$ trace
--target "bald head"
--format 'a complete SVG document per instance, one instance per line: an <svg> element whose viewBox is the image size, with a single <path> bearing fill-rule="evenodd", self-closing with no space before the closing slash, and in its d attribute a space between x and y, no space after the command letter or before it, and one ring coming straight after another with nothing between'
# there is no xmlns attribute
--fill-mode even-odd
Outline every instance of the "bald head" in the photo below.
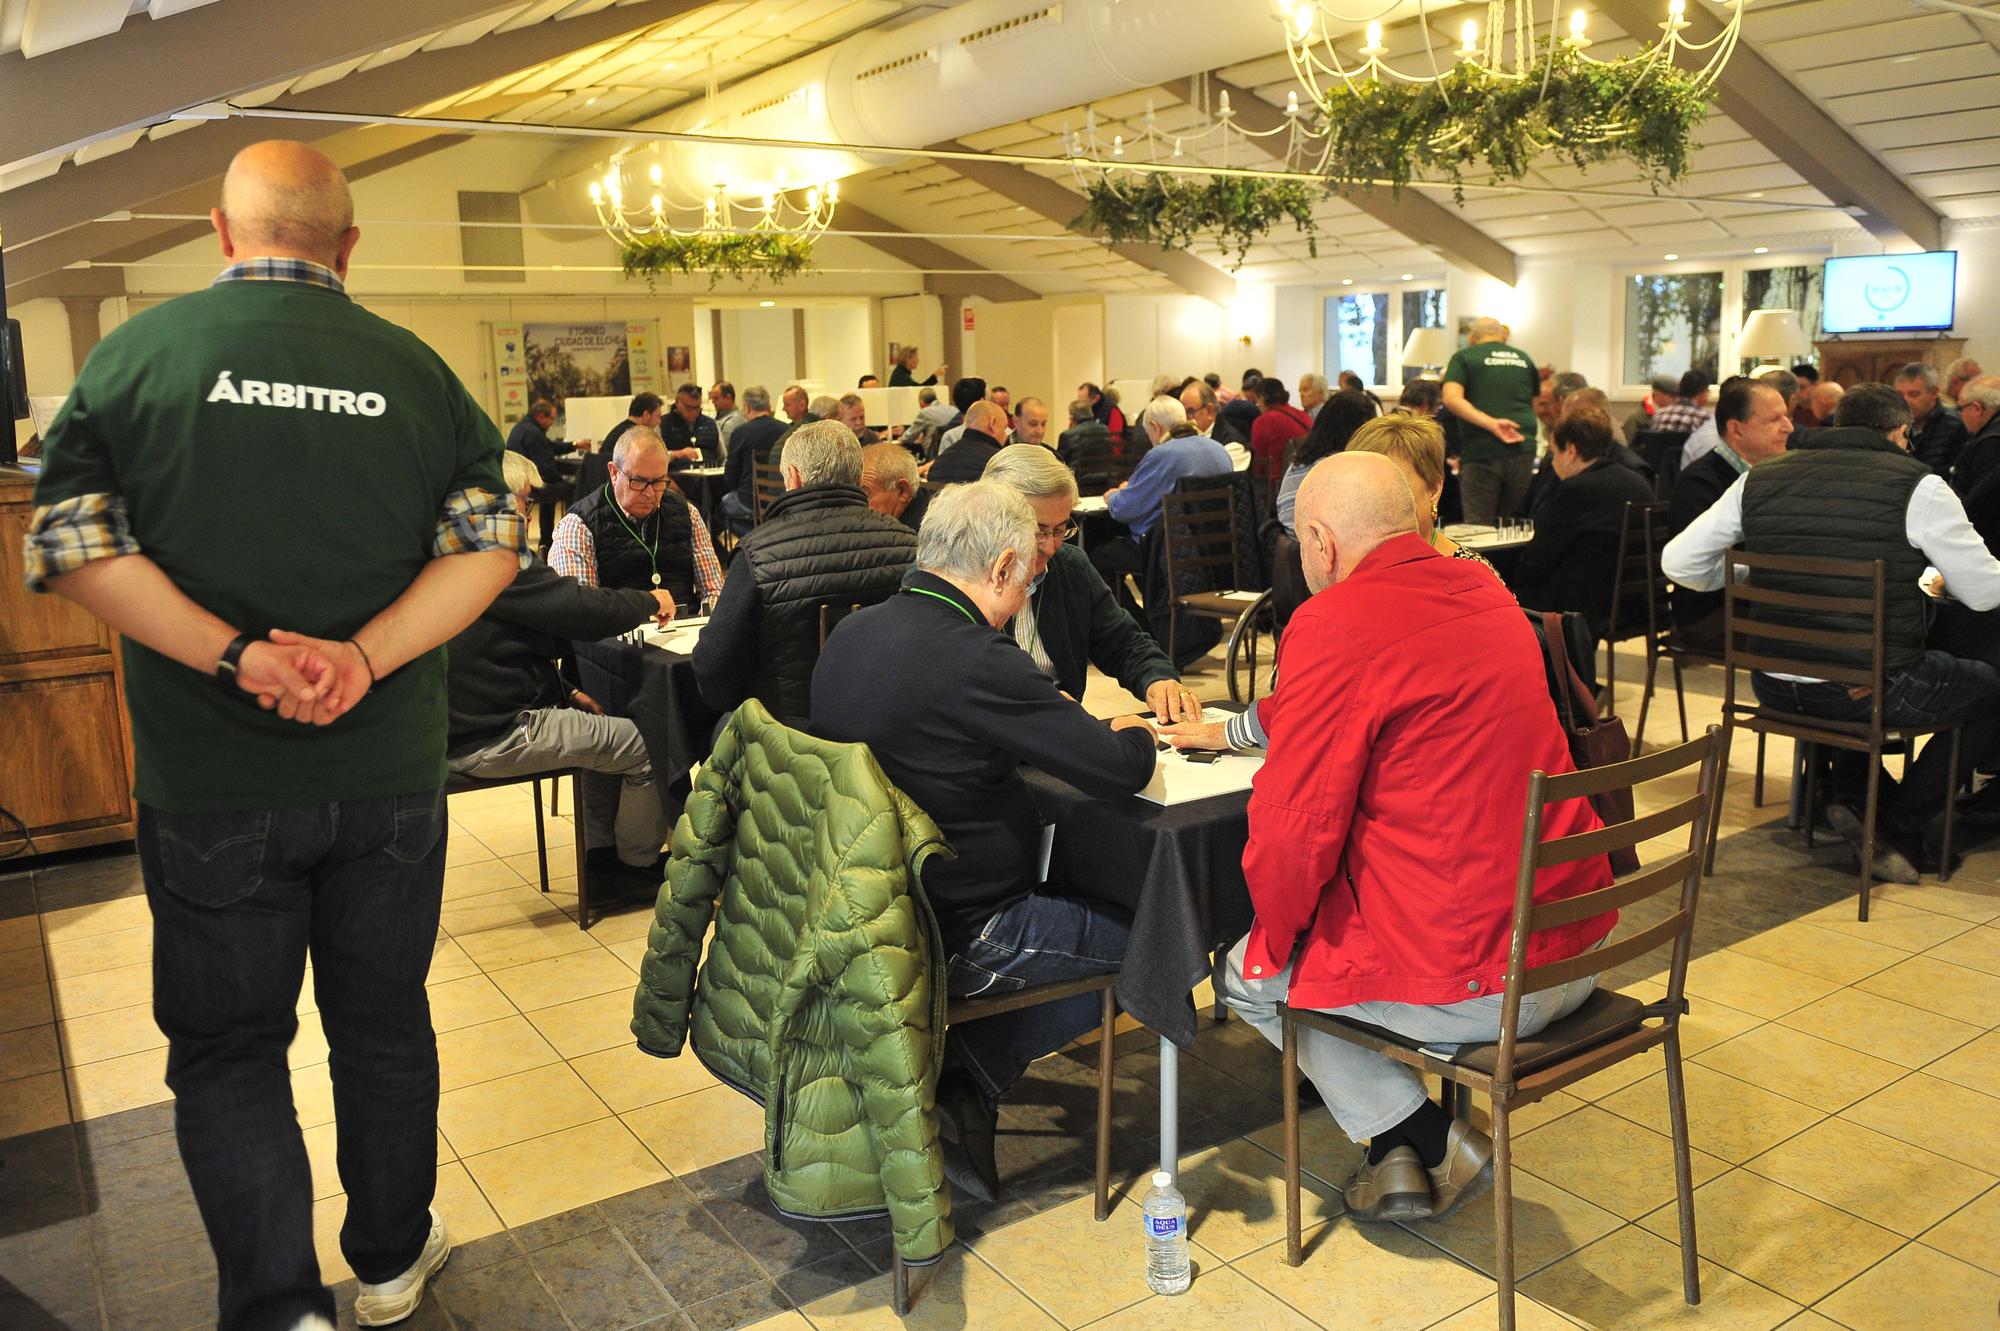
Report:
<svg viewBox="0 0 2000 1331"><path fill-rule="evenodd" d="M343 272L355 238L352 201L346 178L330 158L310 146L289 140L270 140L251 145L237 153L224 178L221 205L211 216L230 260L266 256L306 258Z"/></svg>
<svg viewBox="0 0 2000 1331"><path fill-rule="evenodd" d="M1468 342L1475 344L1504 340L1507 330L1498 320L1490 317L1480 317L1473 321L1468 330Z"/></svg>
<svg viewBox="0 0 2000 1331"><path fill-rule="evenodd" d="M991 401L980 400L967 408L964 421L966 428L986 434L996 439L1004 441L1008 431L1008 416L1006 410Z"/></svg>
<svg viewBox="0 0 2000 1331"><path fill-rule="evenodd" d="M1297 493L1295 518L1307 583L1314 593L1345 579L1369 553L1391 538L1418 531L1414 499L1401 469L1387 457L1374 453L1346 452L1330 456L1313 466Z"/></svg>

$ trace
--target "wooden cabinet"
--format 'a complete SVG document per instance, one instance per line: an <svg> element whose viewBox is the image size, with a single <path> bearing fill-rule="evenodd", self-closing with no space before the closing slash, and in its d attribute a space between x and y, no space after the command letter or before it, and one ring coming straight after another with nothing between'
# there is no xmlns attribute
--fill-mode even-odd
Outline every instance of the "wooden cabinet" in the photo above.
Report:
<svg viewBox="0 0 2000 1331"><path fill-rule="evenodd" d="M1962 356L1966 338L1925 337L1921 338L1858 338L1822 341L1816 344L1822 379L1849 387L1862 382L1877 382L1893 386L1894 375L1905 365L1916 362L1927 363L1937 370L1942 380L1947 365Z"/></svg>
<svg viewBox="0 0 2000 1331"><path fill-rule="evenodd" d="M130 733L124 706L121 663L114 635L98 620L64 599L28 592L23 583L23 544L31 516L33 478L17 469L0 467L0 755L0 805L26 825L37 854L133 838L134 832ZM12 822L0 818L0 854L19 848L21 836Z"/></svg>

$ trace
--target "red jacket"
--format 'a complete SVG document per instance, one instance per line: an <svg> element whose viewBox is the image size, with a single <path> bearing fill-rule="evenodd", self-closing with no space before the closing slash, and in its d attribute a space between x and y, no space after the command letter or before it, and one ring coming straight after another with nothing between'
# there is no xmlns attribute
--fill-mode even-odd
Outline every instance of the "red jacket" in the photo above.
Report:
<svg viewBox="0 0 2000 1331"><path fill-rule="evenodd" d="M1276 973L1299 945L1287 1001L1321 1010L1371 1000L1442 1006L1503 989L1529 772L1570 772L1572 762L1546 687L1541 652L1530 624L1506 589L1478 563L1442 557L1413 533L1390 540L1366 557L1348 579L1314 596L1292 617L1282 639L1278 689L1260 708L1270 753L1254 784L1244 868L1257 916L1244 961L1246 979ZM1615 911L1538 935L1527 959L1531 966L1575 955L1611 932ZM1612 881L1602 856L1543 870L1534 893L1538 902L1570 897ZM1587 803L1579 799L1549 808L1543 836L1571 835L1600 825Z"/></svg>
<svg viewBox="0 0 2000 1331"><path fill-rule="evenodd" d="M1275 486L1282 476L1286 451L1291 442L1308 434L1314 423L1313 418L1306 412L1288 403L1264 409L1257 417L1252 426L1250 443L1255 468Z"/></svg>

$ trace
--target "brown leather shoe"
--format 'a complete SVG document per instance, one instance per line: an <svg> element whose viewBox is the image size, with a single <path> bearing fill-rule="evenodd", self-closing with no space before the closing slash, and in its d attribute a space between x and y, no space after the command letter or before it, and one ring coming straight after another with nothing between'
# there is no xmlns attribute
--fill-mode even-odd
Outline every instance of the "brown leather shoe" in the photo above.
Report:
<svg viewBox="0 0 2000 1331"><path fill-rule="evenodd" d="M1460 1204L1482 1194L1491 1186L1493 1171L1493 1144L1488 1136L1463 1119L1455 1119L1448 1133L1445 1157L1440 1166L1426 1171L1433 1196L1433 1215L1437 1218L1445 1217Z"/></svg>
<svg viewBox="0 0 2000 1331"><path fill-rule="evenodd" d="M1382 1221L1427 1218L1433 1214L1432 1188L1421 1159L1411 1146L1399 1146L1387 1153L1379 1163L1371 1165L1364 1162L1342 1188L1346 1211L1359 1221Z"/></svg>

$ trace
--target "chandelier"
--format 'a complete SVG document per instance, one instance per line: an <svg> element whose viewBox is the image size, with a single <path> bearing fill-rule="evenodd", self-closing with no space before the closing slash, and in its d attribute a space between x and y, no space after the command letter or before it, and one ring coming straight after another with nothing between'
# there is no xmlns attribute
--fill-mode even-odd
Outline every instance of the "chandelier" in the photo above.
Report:
<svg viewBox="0 0 2000 1331"><path fill-rule="evenodd" d="M1399 189L1427 166L1459 185L1465 169L1483 160L1495 179L1518 179L1535 156L1552 150L1583 166L1617 157L1630 157L1657 185L1683 175L1692 137L1739 38L1745 0L1714 0L1726 17L1706 40L1691 40L1686 0L1667 0L1657 35L1631 33L1645 44L1637 54L1608 60L1590 56L1589 16L1579 8L1563 20L1560 0L1548 0L1545 23L1536 19L1534 0L1487 0L1485 21L1463 19L1457 48L1441 59L1426 0L1418 0L1416 28L1423 46L1397 65L1389 62L1382 19L1399 6L1382 3L1370 15L1345 12L1339 0L1283 0L1288 57L1326 139L1325 171L1339 184L1384 177ZM1358 27L1362 40L1357 50L1351 44Z"/></svg>
<svg viewBox="0 0 2000 1331"><path fill-rule="evenodd" d="M628 191L622 165L614 165L601 180L591 182L587 190L599 223L620 248L675 238L772 235L811 242L830 227L839 197L838 181L827 181L791 189L781 187L765 193L752 204L733 200L727 185L717 184L704 200L684 202L668 199L660 165L650 167L645 203L627 207Z"/></svg>

